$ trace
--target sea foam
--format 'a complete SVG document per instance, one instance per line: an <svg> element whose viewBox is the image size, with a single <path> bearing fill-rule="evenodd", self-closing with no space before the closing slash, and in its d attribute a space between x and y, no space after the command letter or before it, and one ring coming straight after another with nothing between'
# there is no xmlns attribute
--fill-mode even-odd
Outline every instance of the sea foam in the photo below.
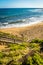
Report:
<svg viewBox="0 0 43 65"><path fill-rule="evenodd" d="M34 24L36 24L43 21L43 16L39 16L41 17L35 17L27 18L20 20L18 20L18 23L13 23L12 21L12 24L7 23L3 23L1 27L0 25L0 28L6 28L19 27L30 26ZM20 22L21 21L23 22Z"/></svg>

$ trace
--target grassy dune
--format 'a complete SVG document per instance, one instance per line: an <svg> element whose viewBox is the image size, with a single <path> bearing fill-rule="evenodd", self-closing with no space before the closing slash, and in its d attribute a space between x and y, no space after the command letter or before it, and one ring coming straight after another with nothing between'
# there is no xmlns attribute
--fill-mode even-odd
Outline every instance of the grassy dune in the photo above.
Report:
<svg viewBox="0 0 43 65"><path fill-rule="evenodd" d="M21 28L14 28L4 29L0 29L0 65L43 65L43 23L41 23L39 24L27 27Z"/></svg>
<svg viewBox="0 0 43 65"><path fill-rule="evenodd" d="M40 40L40 39L34 39L29 42L28 41L24 41L25 40L24 35L23 38L19 38L19 37L10 34L4 33L3 32L0 32L0 65L43 65L43 40ZM14 40L15 39L17 42L14 41L15 42L9 43L9 40L8 39L10 38L11 39ZM5 42L5 41L8 41L8 42ZM20 41L21 39L22 41ZM19 43L18 40L19 40ZM2 38L4 38L2 39ZM4 39L4 40L3 39ZM6 39L6 40L5 39Z"/></svg>

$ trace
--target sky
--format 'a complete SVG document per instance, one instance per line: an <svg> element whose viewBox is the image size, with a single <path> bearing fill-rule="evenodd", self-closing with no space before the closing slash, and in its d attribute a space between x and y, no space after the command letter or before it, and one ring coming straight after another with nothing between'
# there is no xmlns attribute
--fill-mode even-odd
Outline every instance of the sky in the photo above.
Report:
<svg viewBox="0 0 43 65"><path fill-rule="evenodd" d="M43 0L0 0L0 8L43 8Z"/></svg>

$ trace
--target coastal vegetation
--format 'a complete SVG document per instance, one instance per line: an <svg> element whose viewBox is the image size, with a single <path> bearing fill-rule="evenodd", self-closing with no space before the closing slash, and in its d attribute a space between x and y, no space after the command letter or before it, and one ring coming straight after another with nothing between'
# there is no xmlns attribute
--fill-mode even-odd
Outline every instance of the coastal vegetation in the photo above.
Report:
<svg viewBox="0 0 43 65"><path fill-rule="evenodd" d="M7 33L0 32L0 65L43 65L43 40L35 38L36 39L28 40L27 42L27 38L21 34L21 37L18 37L16 34L15 36L11 34ZM1 46L5 47L3 48L5 49L1 49Z"/></svg>

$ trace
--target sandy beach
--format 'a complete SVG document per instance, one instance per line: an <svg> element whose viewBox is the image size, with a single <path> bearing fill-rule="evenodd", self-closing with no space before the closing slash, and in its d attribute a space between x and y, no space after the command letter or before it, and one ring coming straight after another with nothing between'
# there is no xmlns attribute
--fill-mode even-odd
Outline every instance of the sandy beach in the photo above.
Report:
<svg viewBox="0 0 43 65"><path fill-rule="evenodd" d="M10 33L11 34L18 35L18 36L22 34L27 37L29 38L27 39L38 38L43 39L43 22L39 22L41 23L34 24L30 26L23 27L17 28L8 28L0 29L1 32Z"/></svg>

